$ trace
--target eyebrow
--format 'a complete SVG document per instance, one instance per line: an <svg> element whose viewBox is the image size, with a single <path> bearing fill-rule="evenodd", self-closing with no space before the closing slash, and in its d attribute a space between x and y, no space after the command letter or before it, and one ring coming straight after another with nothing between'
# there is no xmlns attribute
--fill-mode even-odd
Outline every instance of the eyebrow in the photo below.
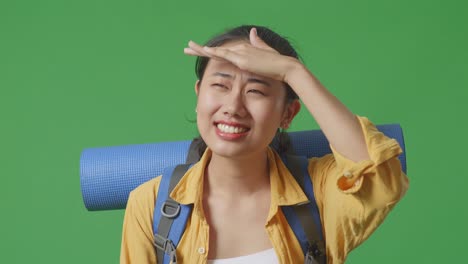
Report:
<svg viewBox="0 0 468 264"><path fill-rule="evenodd" d="M254 78L248 78L247 82L259 83L264 85L268 87L270 87L271 86L269 82L260 79ZM211 76L217 76L230 79L233 79L233 76L229 74L221 72L216 72Z"/></svg>
<svg viewBox="0 0 468 264"><path fill-rule="evenodd" d="M214 72L216 73L212 74L212 76L218 76L226 78L228 78L232 79L234 77L231 75L226 73L218 72Z"/></svg>

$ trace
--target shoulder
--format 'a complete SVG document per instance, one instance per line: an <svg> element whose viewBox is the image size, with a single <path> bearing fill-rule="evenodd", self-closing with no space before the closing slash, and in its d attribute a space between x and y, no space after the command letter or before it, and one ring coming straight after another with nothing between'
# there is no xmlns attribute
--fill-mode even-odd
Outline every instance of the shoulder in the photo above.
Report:
<svg viewBox="0 0 468 264"><path fill-rule="evenodd" d="M127 204L127 209L132 206L134 209L147 211L147 213L151 213L154 209L154 205L157 197L159 187L161 180L162 176L158 176L146 182L145 182L137 187L130 193L129 198Z"/></svg>
<svg viewBox="0 0 468 264"><path fill-rule="evenodd" d="M153 243L153 218L154 206L161 178L161 175L140 185L131 192L128 199L125 214L123 226L120 262L123 263L154 263L154 259L156 259Z"/></svg>

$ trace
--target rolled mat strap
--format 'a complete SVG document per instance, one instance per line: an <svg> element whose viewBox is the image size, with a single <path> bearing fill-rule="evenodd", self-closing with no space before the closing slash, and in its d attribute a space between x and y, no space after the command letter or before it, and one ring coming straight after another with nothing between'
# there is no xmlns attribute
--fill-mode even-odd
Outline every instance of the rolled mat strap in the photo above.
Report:
<svg viewBox="0 0 468 264"><path fill-rule="evenodd" d="M91 211L119 209L124 209L130 192L139 185L162 174L165 167L185 163L191 141L171 142L131 145L83 149L80 160L80 178L82 194L86 208ZM307 131L293 132L288 133L292 147L297 155L309 157L320 157L331 152L328 141L321 130L311 130ZM403 170L406 174L406 161L404 141L401 127L397 124L377 125L378 130L387 136L398 141L403 151L399 157Z"/></svg>

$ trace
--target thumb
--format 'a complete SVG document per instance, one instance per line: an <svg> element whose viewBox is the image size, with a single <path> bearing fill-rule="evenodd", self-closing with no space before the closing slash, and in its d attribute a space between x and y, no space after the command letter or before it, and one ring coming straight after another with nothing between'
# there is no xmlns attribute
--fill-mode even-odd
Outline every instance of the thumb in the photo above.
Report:
<svg viewBox="0 0 468 264"><path fill-rule="evenodd" d="M250 43L255 47L266 49L271 49L257 34L257 30L256 28L252 28L249 35L250 39Z"/></svg>

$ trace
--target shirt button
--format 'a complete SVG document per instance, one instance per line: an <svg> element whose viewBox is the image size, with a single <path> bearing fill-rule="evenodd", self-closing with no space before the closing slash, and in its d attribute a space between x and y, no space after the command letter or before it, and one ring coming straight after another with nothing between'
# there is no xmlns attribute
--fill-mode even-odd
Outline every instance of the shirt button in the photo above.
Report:
<svg viewBox="0 0 468 264"><path fill-rule="evenodd" d="M350 171L346 171L345 170L344 175L346 178L351 178L353 176L351 172Z"/></svg>
<svg viewBox="0 0 468 264"><path fill-rule="evenodd" d="M199 248L198 249L198 253L200 254L204 254L205 252L205 248L201 247Z"/></svg>

